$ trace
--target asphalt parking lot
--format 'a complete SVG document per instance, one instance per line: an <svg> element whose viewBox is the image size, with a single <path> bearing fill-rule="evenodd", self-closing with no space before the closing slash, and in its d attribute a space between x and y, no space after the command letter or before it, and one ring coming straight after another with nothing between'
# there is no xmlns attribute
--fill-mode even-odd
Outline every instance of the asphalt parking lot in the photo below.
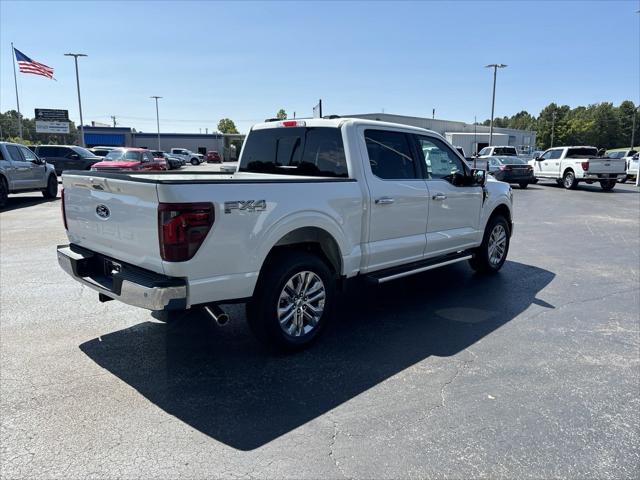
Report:
<svg viewBox="0 0 640 480"><path fill-rule="evenodd" d="M58 200L47 202L37 193L10 197L8 208L0 214L0 346L1 478L450 478L640 478L640 291L640 195L633 185L619 185L609 194L594 185L567 191L549 183L514 190L516 226L508 261L500 274L489 278L475 275L462 263L371 289L358 285L342 300L337 320L312 349L293 356L275 357L262 350L248 331L241 305L228 308L233 320L223 329L198 314L168 325L145 311L114 302L98 303L97 294L73 281L57 266L55 246L66 242Z"/></svg>

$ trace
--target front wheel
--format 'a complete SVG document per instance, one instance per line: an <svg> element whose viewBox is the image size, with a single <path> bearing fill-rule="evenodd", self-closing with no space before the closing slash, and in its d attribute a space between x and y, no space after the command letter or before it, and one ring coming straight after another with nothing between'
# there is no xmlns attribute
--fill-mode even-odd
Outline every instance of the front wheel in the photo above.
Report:
<svg viewBox="0 0 640 480"><path fill-rule="evenodd" d="M575 189L578 183L578 181L576 180L574 172L570 170L569 170L564 174L563 179L563 185L565 189Z"/></svg>
<svg viewBox="0 0 640 480"><path fill-rule="evenodd" d="M603 191L612 191L616 184L616 180L602 180L604 181L600 181L600 185Z"/></svg>
<svg viewBox="0 0 640 480"><path fill-rule="evenodd" d="M192 158L190 162L192 165L197 166L199 163L198 159L196 158Z"/></svg>
<svg viewBox="0 0 640 480"><path fill-rule="evenodd" d="M490 219L486 227L482 243L474 253L473 258L469 260L471 267L475 270L481 273L495 273L501 269L507 257L510 242L508 221L501 215L496 215Z"/></svg>
<svg viewBox="0 0 640 480"><path fill-rule="evenodd" d="M286 250L276 254L269 260L260 276L253 298L247 305L247 319L250 327L257 339L270 348L281 351L293 351L305 348L315 340L330 318L334 303L335 291L335 277L324 261L317 256L307 252Z"/></svg>
<svg viewBox="0 0 640 480"><path fill-rule="evenodd" d="M52 175L49 176L47 183L47 187L42 191L44 198L49 199L53 199L57 197L58 189L58 183L56 175Z"/></svg>
<svg viewBox="0 0 640 480"><path fill-rule="evenodd" d="M522 189L526 189L528 187L528 183L526 182L521 182L523 183L519 183L520 188Z"/></svg>

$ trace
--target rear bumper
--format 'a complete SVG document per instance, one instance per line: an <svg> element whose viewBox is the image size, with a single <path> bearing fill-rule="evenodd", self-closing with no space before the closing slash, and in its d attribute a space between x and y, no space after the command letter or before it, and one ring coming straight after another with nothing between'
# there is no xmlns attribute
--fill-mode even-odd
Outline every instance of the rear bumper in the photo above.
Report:
<svg viewBox="0 0 640 480"><path fill-rule="evenodd" d="M58 262L63 270L79 282L105 296L133 306L155 311L164 310L177 310L187 308L187 286L185 280L180 278L169 277L121 262L72 244L57 246L57 252Z"/></svg>
<svg viewBox="0 0 640 480"><path fill-rule="evenodd" d="M616 179L620 179L624 177L626 173L614 173L606 174L608 173L600 174L585 172L581 178L577 178L577 180L599 180Z"/></svg>

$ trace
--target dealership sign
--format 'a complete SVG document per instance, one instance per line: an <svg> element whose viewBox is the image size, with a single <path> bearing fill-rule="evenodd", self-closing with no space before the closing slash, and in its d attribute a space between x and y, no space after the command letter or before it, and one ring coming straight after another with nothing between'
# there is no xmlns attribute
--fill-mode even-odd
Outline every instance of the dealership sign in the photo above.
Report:
<svg viewBox="0 0 640 480"><path fill-rule="evenodd" d="M37 120L55 122L69 122L68 110L51 109L45 109L35 108L35 119Z"/></svg>
<svg viewBox="0 0 640 480"><path fill-rule="evenodd" d="M46 121L36 120L36 133L52 133L69 134L69 122L51 121Z"/></svg>

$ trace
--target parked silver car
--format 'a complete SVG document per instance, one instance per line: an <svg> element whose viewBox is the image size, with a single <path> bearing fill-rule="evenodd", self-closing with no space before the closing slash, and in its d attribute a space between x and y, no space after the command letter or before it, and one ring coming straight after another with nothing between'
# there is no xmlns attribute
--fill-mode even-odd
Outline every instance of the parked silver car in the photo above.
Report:
<svg viewBox="0 0 640 480"><path fill-rule="evenodd" d="M33 191L41 191L45 198L51 199L57 197L58 183L54 167L38 157L35 153L24 145L6 142L0 142L0 208L4 208L9 194Z"/></svg>

